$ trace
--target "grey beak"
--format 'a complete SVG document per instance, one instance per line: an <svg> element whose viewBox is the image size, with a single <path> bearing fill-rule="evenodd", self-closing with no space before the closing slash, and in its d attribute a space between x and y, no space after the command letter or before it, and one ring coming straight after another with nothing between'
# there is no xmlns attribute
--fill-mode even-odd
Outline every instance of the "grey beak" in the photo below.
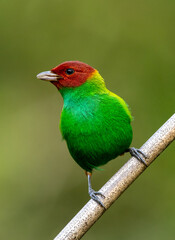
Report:
<svg viewBox="0 0 175 240"><path fill-rule="evenodd" d="M46 72L42 72L37 75L37 78L41 80L52 81L57 81L62 78L61 76L57 74L50 71L44 71Z"/></svg>

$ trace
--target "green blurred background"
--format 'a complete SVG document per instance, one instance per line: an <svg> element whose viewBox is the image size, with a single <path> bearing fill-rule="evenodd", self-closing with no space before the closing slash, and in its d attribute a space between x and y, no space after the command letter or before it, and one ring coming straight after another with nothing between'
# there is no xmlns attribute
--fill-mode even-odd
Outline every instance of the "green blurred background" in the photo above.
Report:
<svg viewBox="0 0 175 240"><path fill-rule="evenodd" d="M41 71L48 70L66 60L78 60L83 61L98 69L105 79L108 88L123 97L132 109L134 136L132 146L139 147L174 113L175 93L175 0L135 0L131 1L113 0L104 1L90 0L86 1L78 0L53 0L47 1L35 0L25 1L19 0L13 1L1 0L0 5L0 49L1 53L0 68L0 105L1 109L0 128L0 156L0 239L27 240L44 240L53 239L68 222L81 208L89 198L87 191L87 180L84 172L72 159L58 129L58 123L63 102L61 97L54 86L36 79L36 75ZM138 239L161 240L170 240L175 238L175 186L175 149L173 143L157 160L118 200L93 227L83 238L89 240L117 239L132 240ZM104 171L95 172L93 179L93 187L98 190L129 158L127 154L111 162L104 167Z"/></svg>

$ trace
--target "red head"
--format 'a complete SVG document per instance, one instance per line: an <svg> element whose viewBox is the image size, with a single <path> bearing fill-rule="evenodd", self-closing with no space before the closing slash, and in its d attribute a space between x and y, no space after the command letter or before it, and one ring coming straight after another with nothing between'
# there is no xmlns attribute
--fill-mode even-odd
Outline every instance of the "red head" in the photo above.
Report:
<svg viewBox="0 0 175 240"><path fill-rule="evenodd" d="M47 72L44 72L37 75L37 78L50 81L59 89L65 87L76 87L82 85L95 71L96 70L87 64L77 61L68 61L61 64Z"/></svg>

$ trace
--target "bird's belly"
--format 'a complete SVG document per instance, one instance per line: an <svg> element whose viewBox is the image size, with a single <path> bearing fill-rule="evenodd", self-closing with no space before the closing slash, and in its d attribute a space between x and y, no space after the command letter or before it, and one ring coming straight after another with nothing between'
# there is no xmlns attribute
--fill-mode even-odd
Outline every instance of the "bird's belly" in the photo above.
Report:
<svg viewBox="0 0 175 240"><path fill-rule="evenodd" d="M83 123L79 122L78 124L76 121L68 127L64 128L64 132L62 131L64 137L67 143L70 152L75 161L84 169L87 171L92 171L92 169L104 164L113 159L124 152L130 145L132 140L132 130L129 122L125 121L120 122L116 120L117 121L112 120L106 121L106 118L105 121L95 121L97 122L86 121Z"/></svg>

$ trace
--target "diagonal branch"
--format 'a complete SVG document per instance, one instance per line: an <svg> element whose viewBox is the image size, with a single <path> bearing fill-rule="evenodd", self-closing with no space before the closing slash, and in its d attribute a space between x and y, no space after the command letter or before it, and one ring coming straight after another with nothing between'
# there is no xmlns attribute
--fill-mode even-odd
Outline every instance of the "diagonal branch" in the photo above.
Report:
<svg viewBox="0 0 175 240"><path fill-rule="evenodd" d="M110 207L114 202L142 172L146 169L145 165L133 157L132 157L99 191L104 194L105 198L103 201L106 209ZM106 210L91 199L76 215L65 227L57 236L54 240L70 240L74 239L77 240L81 238L102 215ZM175 138L175 113L157 132L153 134L151 138L140 148L147 157L146 161L149 166L166 148Z"/></svg>

